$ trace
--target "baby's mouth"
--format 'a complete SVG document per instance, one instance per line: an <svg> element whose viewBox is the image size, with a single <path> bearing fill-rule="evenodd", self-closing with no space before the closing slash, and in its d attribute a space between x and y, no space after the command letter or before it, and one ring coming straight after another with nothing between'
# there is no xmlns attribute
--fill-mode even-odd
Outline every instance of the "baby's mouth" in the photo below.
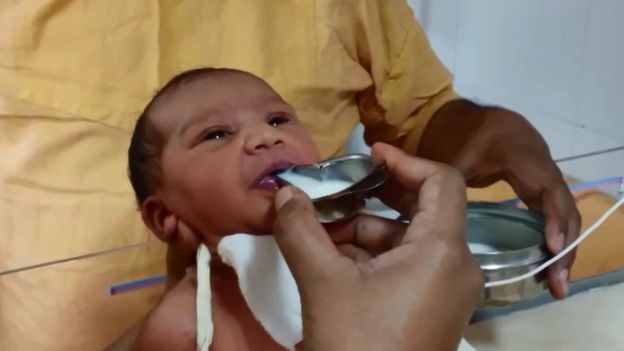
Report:
<svg viewBox="0 0 624 351"><path fill-rule="evenodd" d="M283 162L278 162L271 165L265 169L259 179L255 184L254 188L266 191L272 192L276 192L283 185L278 178L273 175L276 171L292 166L293 164L290 162L281 161Z"/></svg>
<svg viewBox="0 0 624 351"><path fill-rule="evenodd" d="M276 177L270 174L265 176L257 183L256 188L261 190L273 192L276 192L281 186Z"/></svg>

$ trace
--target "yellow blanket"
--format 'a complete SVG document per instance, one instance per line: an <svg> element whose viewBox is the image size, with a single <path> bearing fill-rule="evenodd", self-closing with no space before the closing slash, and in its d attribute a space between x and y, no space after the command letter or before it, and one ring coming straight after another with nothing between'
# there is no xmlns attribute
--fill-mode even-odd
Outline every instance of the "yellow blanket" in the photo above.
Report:
<svg viewBox="0 0 624 351"><path fill-rule="evenodd" d="M148 233L142 224L124 171L128 134L103 125L51 117L58 113L5 98L0 98L0 153L2 162L0 171L0 271L12 269L139 243L151 243L137 248L7 275L0 276L0 350L92 350L102 348L132 323L145 314L158 299L162 290L162 286L110 297L108 293L108 285L164 272L164 246ZM103 178L112 184L111 189L122 189L118 193L101 187ZM40 143L40 135L46 135L46 143ZM53 165L63 164L63 172Z"/></svg>

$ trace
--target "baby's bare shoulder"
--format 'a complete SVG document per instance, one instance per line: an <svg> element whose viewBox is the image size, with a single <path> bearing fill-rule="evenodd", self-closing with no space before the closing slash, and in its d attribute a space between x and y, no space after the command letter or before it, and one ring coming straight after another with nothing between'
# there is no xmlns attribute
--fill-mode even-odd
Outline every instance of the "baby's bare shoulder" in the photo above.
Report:
<svg viewBox="0 0 624 351"><path fill-rule="evenodd" d="M191 351L195 350L196 321L195 310L195 302L196 286L194 277L187 275L179 284L168 292L163 298L159 305L149 314L138 335L136 343L136 350L165 351L172 350Z"/></svg>

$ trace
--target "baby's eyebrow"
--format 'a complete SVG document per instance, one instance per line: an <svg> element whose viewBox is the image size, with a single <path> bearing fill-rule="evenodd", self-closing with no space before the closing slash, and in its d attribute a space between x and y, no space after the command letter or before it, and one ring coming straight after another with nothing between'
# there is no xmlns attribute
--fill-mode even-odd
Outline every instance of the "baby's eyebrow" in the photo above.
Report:
<svg viewBox="0 0 624 351"><path fill-rule="evenodd" d="M183 136L193 127L200 122L205 120L211 116L218 113L218 112L215 108L215 110L206 111L202 111L194 114L180 129L178 133L180 135L178 136Z"/></svg>
<svg viewBox="0 0 624 351"><path fill-rule="evenodd" d="M273 97L266 99L262 102L271 109L275 109L282 110L287 109L292 111L293 112L295 111L294 107L293 107L287 102L281 98L279 97Z"/></svg>
<svg viewBox="0 0 624 351"><path fill-rule="evenodd" d="M179 130L178 135L180 136L184 136L188 130L196 124L197 120L196 118L194 119L192 119L188 122L183 125Z"/></svg>

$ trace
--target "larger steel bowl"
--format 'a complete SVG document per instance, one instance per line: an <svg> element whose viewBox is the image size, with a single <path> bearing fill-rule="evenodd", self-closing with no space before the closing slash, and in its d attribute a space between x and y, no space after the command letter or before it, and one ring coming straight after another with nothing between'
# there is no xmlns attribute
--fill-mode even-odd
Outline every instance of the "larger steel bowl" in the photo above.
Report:
<svg viewBox="0 0 624 351"><path fill-rule="evenodd" d="M466 238L469 245L479 244L489 246L491 250L474 250L473 254L481 268L488 282L511 278L524 274L536 268L547 260L550 256L547 250L544 239L544 221L541 215L535 212L499 204L498 203L469 203L467 213L467 229ZM533 298L543 291L546 285L544 273L514 283L485 289L482 302L482 306L495 305L503 305Z"/></svg>

